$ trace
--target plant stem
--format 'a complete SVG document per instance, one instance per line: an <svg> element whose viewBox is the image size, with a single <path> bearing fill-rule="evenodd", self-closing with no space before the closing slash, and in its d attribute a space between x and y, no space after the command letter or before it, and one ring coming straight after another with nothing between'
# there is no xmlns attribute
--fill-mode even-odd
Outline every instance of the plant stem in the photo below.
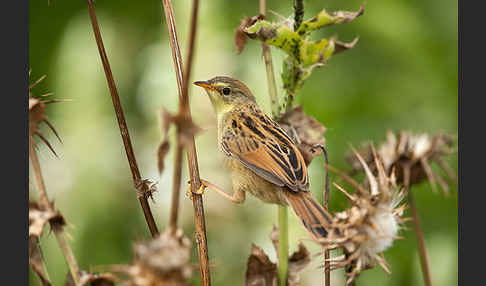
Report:
<svg viewBox="0 0 486 286"><path fill-rule="evenodd" d="M80 273L78 265L75 259L71 249L65 238L65 234L62 226L58 225L54 223L50 222L51 229L54 232L62 253L65 259L74 281L75 285L79 285L80 281ZM34 147L33 137L29 136L29 154L35 178L36 178L37 189L39 193L39 202L42 208L50 211L54 211L53 205L49 202L44 182L41 171L40 164L38 160L37 153Z"/></svg>
<svg viewBox="0 0 486 286"><path fill-rule="evenodd" d="M304 7L303 0L294 0L294 31L295 31L299 28L302 23L304 14Z"/></svg>
<svg viewBox="0 0 486 286"><path fill-rule="evenodd" d="M329 208L329 199L330 197L329 186L328 165L329 167L328 161L328 157L326 149L323 146L322 149L325 160L325 185L323 197L324 205L324 207L327 211ZM330 256L330 250L326 249L324 254L325 260L325 286L330 286L330 260L329 262Z"/></svg>
<svg viewBox="0 0 486 286"><path fill-rule="evenodd" d="M168 31L170 43L175 69L177 82L179 90L179 111L185 116L187 120L191 120L191 115L189 106L188 91L189 80L192 67L192 62L194 50L199 2L198 0L194 0L192 10L188 54L185 73L183 73L182 59L179 46L173 9L170 0L162 0ZM198 246L198 251L200 270L202 285L211 285L210 276L206 231L203 202L202 201L202 195L195 193L201 187L194 136L190 136L189 143L185 146L187 153L187 158L189 170L196 231L196 242Z"/></svg>
<svg viewBox="0 0 486 286"><path fill-rule="evenodd" d="M287 286L288 258L288 215L287 206L279 205L278 208L279 233L279 238L278 259L279 261L278 266L278 270L279 286Z"/></svg>
<svg viewBox="0 0 486 286"><path fill-rule="evenodd" d="M273 117L276 119L280 116L281 107L280 104L276 88L276 82L274 72L270 47L266 44L262 42L262 51L264 59L266 69L268 89L271 102L271 108ZM266 13L266 0L260 0L260 13L265 19Z"/></svg>
<svg viewBox="0 0 486 286"><path fill-rule="evenodd" d="M173 185L171 206L169 224L171 234L175 234L177 227L178 216L179 212L180 190L181 183L182 163L183 148L179 141L179 135L176 138L176 149L174 159Z"/></svg>
<svg viewBox="0 0 486 286"><path fill-rule="evenodd" d="M408 200L413 221L413 224L419 249L420 258L424 281L425 285L430 286L432 285L429 267L427 254L425 240L418 213L412 193L409 190L408 195Z"/></svg>
<svg viewBox="0 0 486 286"><path fill-rule="evenodd" d="M146 193L146 184L142 182L140 173L133 150L126 122L124 115L111 69L104 46L100 30L93 5L93 0L87 0L88 8L92 26L98 49L105 73L110 92L122 139L132 175L133 182L138 194L138 196L144 215L145 219L153 237L157 236L159 233L148 203L148 197Z"/></svg>

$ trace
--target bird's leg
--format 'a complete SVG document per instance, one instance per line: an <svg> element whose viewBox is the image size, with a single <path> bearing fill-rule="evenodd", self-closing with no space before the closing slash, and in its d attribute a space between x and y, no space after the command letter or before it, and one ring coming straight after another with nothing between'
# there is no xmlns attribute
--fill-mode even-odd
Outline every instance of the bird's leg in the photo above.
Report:
<svg viewBox="0 0 486 286"><path fill-rule="evenodd" d="M231 195L226 192L217 186L208 181L201 179L201 186L199 190L195 193L202 194L203 194L205 189L207 188L218 193L218 194L234 203L240 204L244 202L246 197L245 196L245 191L239 189L237 190ZM191 193L190 188L189 187L188 193L190 194Z"/></svg>

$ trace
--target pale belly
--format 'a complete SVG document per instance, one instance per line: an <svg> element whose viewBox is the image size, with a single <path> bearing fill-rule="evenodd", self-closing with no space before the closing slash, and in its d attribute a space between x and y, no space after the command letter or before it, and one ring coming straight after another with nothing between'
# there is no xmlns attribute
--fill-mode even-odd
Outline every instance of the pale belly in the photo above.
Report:
<svg viewBox="0 0 486 286"><path fill-rule="evenodd" d="M241 164L238 160L231 157L226 157L224 163L225 167L231 171L233 187L234 191L240 190L250 193L261 200L266 203L287 205L287 202L283 195L282 187L277 186L264 179L245 166Z"/></svg>

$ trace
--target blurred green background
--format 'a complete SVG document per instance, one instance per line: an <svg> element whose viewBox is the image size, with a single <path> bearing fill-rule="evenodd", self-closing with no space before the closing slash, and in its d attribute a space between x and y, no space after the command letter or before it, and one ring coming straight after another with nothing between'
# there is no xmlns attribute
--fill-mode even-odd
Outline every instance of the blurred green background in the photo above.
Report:
<svg viewBox="0 0 486 286"><path fill-rule="evenodd" d="M71 98L73 102L48 105L48 115L64 142L59 144L49 130L45 130L59 155L58 160L43 146L40 158L49 194L69 222L68 231L72 237L71 243L81 268L88 270L100 265L129 263L132 258L132 242L150 237L135 193L88 15L86 1L53 1L49 8L46 1L30 1L29 18L29 56L32 81L44 74L49 75L35 92L53 91L56 98ZM384 0L367 2L364 15L352 22L327 28L313 34L317 37L338 35L340 40L350 41L356 36L361 37L355 48L332 58L327 66L317 69L306 83L297 98L307 112L325 125L330 163L342 169L347 168L344 158L350 143L357 147L362 140L384 140L386 129L457 133L457 37L458 18L457 1ZM159 182L152 209L160 230L167 226L172 182L172 150L166 159L166 170L160 177L157 172L156 149L161 139L159 111L163 107L175 112L177 104L177 88L161 1L98 0L95 4L105 44L125 113L135 152L143 177ZM218 1L201 1L195 59L192 80L205 80L217 75L229 75L245 82L255 94L260 105L269 111L265 70L259 42L250 41L241 55L237 55L233 42L233 34L242 17L257 15L258 1ZM269 237L272 225L277 222L277 207L265 205L250 196L243 205L235 205L208 191L204 199L213 285L242 285L252 242L263 247L274 261L275 255ZM453 186L451 196L432 192L428 183L415 187L417 203L425 232L434 285L458 285L457 186ZM200 88L190 86L191 108L195 121L206 130L196 140L202 177L231 191L230 177L222 170L222 157L216 144L215 118L209 100ZM424 285L413 231L401 231L406 240L397 241L385 254L393 273L389 276L379 267L362 273L358 280L359 285ZM53 235L44 234L41 241L49 273L55 285L63 285L67 269ZM310 1L305 2L305 19L312 17L322 9L357 11L362 1ZM183 54L186 48L191 0L173 1ZM319 159L310 164L311 190L317 198L322 199L323 179L323 161ZM194 234L192 201L182 196L180 224L192 240ZM323 260L317 256L303 274L302 285L323 285L322 269L316 269ZM297 238L308 237L292 213L289 220L291 251L296 250ZM292 16L292 0L267 1L267 7L285 17ZM344 196L332 188L331 210L341 210L347 206ZM272 47L275 70L280 73L283 54ZM343 285L343 271L334 271L332 285ZM316 253L320 248L306 241L309 251ZM447 160L457 171L457 155ZM199 285L198 271L194 271L192 285ZM38 285L37 279L30 271L30 285ZM29 198L34 199L37 195L31 182ZM194 249L192 261L197 262L197 254ZM189 178L184 168L183 181ZM331 174L331 180L339 180Z"/></svg>

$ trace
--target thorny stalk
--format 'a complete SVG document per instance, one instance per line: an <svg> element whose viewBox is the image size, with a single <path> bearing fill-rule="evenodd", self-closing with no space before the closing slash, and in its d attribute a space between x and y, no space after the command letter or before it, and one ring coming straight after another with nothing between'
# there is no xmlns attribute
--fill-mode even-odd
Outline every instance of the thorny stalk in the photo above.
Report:
<svg viewBox="0 0 486 286"><path fill-rule="evenodd" d="M192 9L188 55L186 66L186 73L183 73L182 59L177 37L176 24L173 9L170 0L162 0L166 21L168 28L169 40L172 52L180 98L179 111L187 120L191 120L188 95L188 88L193 56L196 32L199 1L194 0ZM196 242L198 246L198 252L202 285L211 285L210 278L208 255L204 210L202 199L202 195L197 193L201 186L194 138L193 134L188 136L190 137L186 146L188 165L189 169L192 198L194 209L196 232Z"/></svg>
<svg viewBox="0 0 486 286"><path fill-rule="evenodd" d="M287 286L288 266L288 211L287 206L278 205L278 220L279 234L278 257L278 278L280 286ZM270 47L262 42L262 49L266 70L268 87L272 113L274 119L279 119L281 108L277 93L275 77L272 60ZM266 14L266 0L260 0L259 11L264 18Z"/></svg>
<svg viewBox="0 0 486 286"><path fill-rule="evenodd" d="M150 195L146 181L142 181L140 173L133 150L125 118L118 94L118 93L103 42L97 19L93 5L93 0L87 0L88 8L90 16L91 22L97 45L109 88L119 127L127 157L132 175L133 182L136 189L141 206L148 226L153 237L157 236L159 233L148 202L148 198Z"/></svg>
<svg viewBox="0 0 486 286"><path fill-rule="evenodd" d="M55 235L62 252L74 281L75 285L79 285L80 279L80 273L79 268L77 262L74 257L73 253L69 245L66 240L64 231L63 227L51 222L50 224L51 228ZM39 202L42 208L46 210L54 211L54 207L49 201L41 171L40 164L37 155L37 151L35 150L33 138L29 137L29 154L36 182L39 195Z"/></svg>

